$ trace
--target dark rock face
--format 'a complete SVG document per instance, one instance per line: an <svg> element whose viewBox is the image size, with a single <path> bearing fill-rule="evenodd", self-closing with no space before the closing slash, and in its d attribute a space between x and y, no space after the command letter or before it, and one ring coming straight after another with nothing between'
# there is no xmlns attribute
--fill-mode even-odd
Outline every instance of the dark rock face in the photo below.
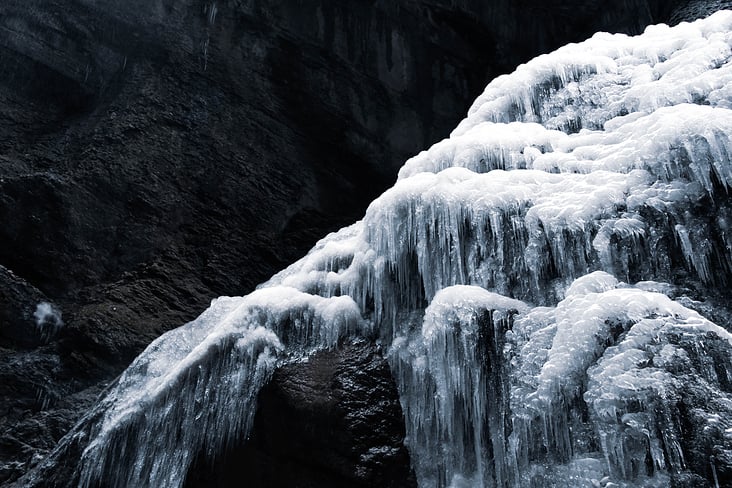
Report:
<svg viewBox="0 0 732 488"><path fill-rule="evenodd" d="M691 21L696 19L703 18L719 10L732 8L732 1L726 0L689 0L686 2L681 2L676 8L672 9L669 18L669 24L677 24L683 21Z"/></svg>
<svg viewBox="0 0 732 488"><path fill-rule="evenodd" d="M683 20L709 11L725 2L633 1L606 6L605 2L434 1L361 3L357 2L218 1L6 0L0 5L0 261L0 484L19 477L67 431L105 385L156 336L195 317L215 295L243 294L303 253L323 234L359 217L370 200L388 186L402 160L449 133L487 81L528 58L603 29L635 33L651 22ZM37 327L34 312L40 302L52 302L62 313L64 326L50 335Z"/></svg>

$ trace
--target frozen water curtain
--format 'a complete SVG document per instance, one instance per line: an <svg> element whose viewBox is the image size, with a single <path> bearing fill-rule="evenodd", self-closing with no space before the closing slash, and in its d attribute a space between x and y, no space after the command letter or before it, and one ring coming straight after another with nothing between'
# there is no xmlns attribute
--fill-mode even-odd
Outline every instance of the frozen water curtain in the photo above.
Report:
<svg viewBox="0 0 732 488"><path fill-rule="evenodd" d="M732 12L720 12L707 19L674 27L654 26L638 37L603 34L538 58L491 82L450 137L406 162L395 185L371 204L363 220L324 238L307 255L244 298L219 298L198 319L159 338L132 364L102 402L77 474L83 487L180 487L195 456L203 451L215 454L246 435L255 412L257 393L280 363L298 360L349 337L364 336L382 343L400 392L413 467L421 487L596 486L670 486L691 473L721 486L732 477L732 338L725 306L707 317L711 299L728 306L732 281Z"/></svg>

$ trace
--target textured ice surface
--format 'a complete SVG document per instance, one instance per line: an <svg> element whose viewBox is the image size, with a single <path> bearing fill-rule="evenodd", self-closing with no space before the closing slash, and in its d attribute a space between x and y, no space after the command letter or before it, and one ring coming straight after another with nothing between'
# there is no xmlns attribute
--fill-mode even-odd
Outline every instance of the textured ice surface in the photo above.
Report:
<svg viewBox="0 0 732 488"><path fill-rule="evenodd" d="M570 288L571 293L549 315L545 309L536 309L517 319L514 330L520 352L515 358L511 410L516 413L511 443L519 450L541 445L558 460L571 459L584 449L587 456L595 449L605 459L604 474L627 480L662 474L666 470L676 474L686 468L681 447L681 401L682 383L691 380L713 385L718 391L709 397L720 395L729 402L729 392L720 390L730 376L732 334L662 294L624 286L602 272L576 280ZM698 369L690 357L699 355L698 347L709 333L725 352L718 370ZM587 429L593 429L579 440L577 433ZM594 439L599 444L590 448L586 441Z"/></svg>
<svg viewBox="0 0 732 488"><path fill-rule="evenodd" d="M150 345L123 374L111 392L103 401L106 407L103 417L92 432L92 440L82 455L81 486L140 487L182 486L191 463L201 451L214 454L247 433L253 418L257 393L270 377L278 361L289 355L290 360L317 349L335 346L340 338L362 333L365 325L355 304L348 296L327 298L305 294L288 287L274 287L255 292L244 298L219 297L197 320L163 335Z"/></svg>
<svg viewBox="0 0 732 488"><path fill-rule="evenodd" d="M509 478L504 425L507 419L508 383L506 379L508 372L503 360L505 333L511 327L513 315L528 310L527 304L489 292L480 287L459 285L440 290L425 311L421 331L394 341L390 356L399 385L407 422L407 431L416 473L421 486L468 485L503 485Z"/></svg>
<svg viewBox="0 0 732 488"><path fill-rule="evenodd" d="M603 34L540 57L491 82L452 136L406 162L394 187L371 204L363 220L324 238L305 256L245 298L220 298L197 320L158 339L136 360L104 401L105 414L95 427L81 467L83 485L128 486L181 486L191 460L204 450L212 456L249 431L257 392L279 364L337 344L342 337L363 333L383 342L399 389L407 427L407 442L420 486L667 486L684 477L732 476L732 340L729 333L684 305L699 304L682 295L685 288L727 290L732 280L732 163L732 12L720 12L705 20L676 27L654 26L638 37Z"/></svg>
<svg viewBox="0 0 732 488"><path fill-rule="evenodd" d="M39 302L36 306L33 316L35 320L36 329L40 332L41 337L45 340L49 339L60 331L64 325L61 313L53 304L46 302Z"/></svg>

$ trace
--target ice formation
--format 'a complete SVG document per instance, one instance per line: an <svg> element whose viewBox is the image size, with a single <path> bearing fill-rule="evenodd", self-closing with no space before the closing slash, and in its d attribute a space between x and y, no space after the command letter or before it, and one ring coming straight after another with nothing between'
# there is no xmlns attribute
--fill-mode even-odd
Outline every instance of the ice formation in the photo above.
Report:
<svg viewBox="0 0 732 488"><path fill-rule="evenodd" d="M322 239L309 254L244 298L220 298L198 319L157 339L132 365L108 395L81 462L81 486L182 486L190 462L202 451L214 456L234 440L246 435L254 413L257 392L280 363L298 360L354 334L372 337L384 345L401 397L413 465L421 487L556 486L667 486L694 477L723 485L732 478L732 334L691 309L696 302L684 295L684 286L718 291L728 301L732 274L732 140L732 12L721 12L695 23L650 27L641 37L602 34L536 59L491 82L451 136L406 162L394 187L371 204L363 220Z"/></svg>
<svg viewBox="0 0 732 488"><path fill-rule="evenodd" d="M61 313L53 304L46 302L39 302L33 314L35 321L36 328L44 339L48 339L56 334L64 325Z"/></svg>

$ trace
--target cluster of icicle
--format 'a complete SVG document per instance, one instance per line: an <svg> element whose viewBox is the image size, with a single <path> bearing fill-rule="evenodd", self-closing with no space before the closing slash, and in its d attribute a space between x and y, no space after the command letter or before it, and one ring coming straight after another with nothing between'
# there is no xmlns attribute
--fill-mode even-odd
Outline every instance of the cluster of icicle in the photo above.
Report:
<svg viewBox="0 0 732 488"><path fill-rule="evenodd" d="M198 319L157 339L133 364L104 401L105 410L82 457L81 486L181 487L191 462L202 452L214 457L231 442L246 436L254 415L257 393L280 363L297 360L355 334L371 337L383 344L399 389L407 427L407 446L421 487L544 486L667 486L691 468L710 481L732 467L732 335L688 307L695 303L668 283L679 277L712 289L732 285L732 161L732 12L720 12L705 20L673 27L654 26L638 37L603 34L536 59L491 82L452 136L406 162L395 186L371 204L363 220L322 239L310 253L245 298L220 298ZM696 451L690 454L681 442L683 429Z"/></svg>

